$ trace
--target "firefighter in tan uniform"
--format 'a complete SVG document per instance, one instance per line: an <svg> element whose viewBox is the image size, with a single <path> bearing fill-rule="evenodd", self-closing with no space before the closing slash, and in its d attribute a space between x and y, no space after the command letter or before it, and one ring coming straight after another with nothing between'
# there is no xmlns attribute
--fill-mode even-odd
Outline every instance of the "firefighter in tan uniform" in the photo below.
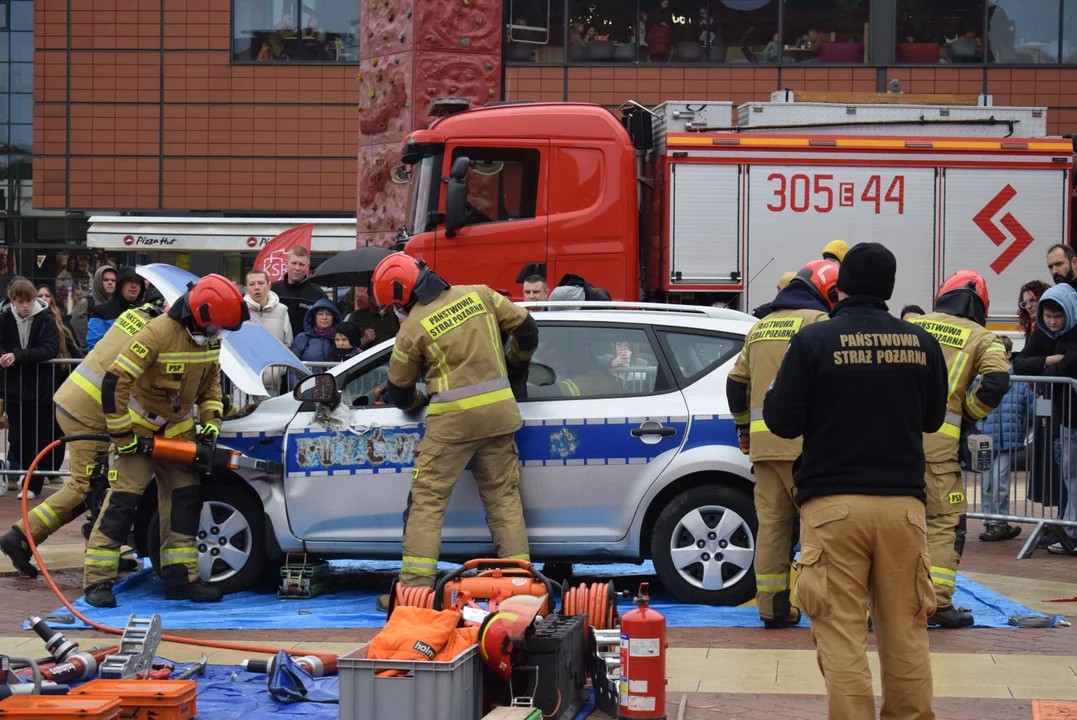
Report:
<svg viewBox="0 0 1077 720"><path fill-rule="evenodd" d="M133 336L161 312L154 305L147 304L124 312L54 394L57 423L65 436L108 433L101 405L101 384L106 371ZM88 536L94 514L107 487L108 454L109 442L78 441L67 444L71 475L64 487L30 511L30 531L36 544L40 545L51 535L80 515L84 509L90 511L90 522L85 530ZM30 563L31 555L25 537L26 528L21 520L0 538L0 547L11 559L16 568L29 577L36 577L37 569ZM120 570L135 570L140 563L131 558L122 558Z"/></svg>
<svg viewBox="0 0 1077 720"><path fill-rule="evenodd" d="M156 461L146 454L148 437L158 436L196 441L196 416L202 424L202 435L216 438L224 410L220 386L219 343L222 331L237 330L250 315L236 286L221 275L208 275L200 280L163 315L152 320L129 341L106 372L102 384L102 404L108 429L118 453L115 474L86 549L84 579L87 603L96 607L114 607L116 602L111 588L115 580L120 547L130 532L141 496L153 476L157 482L161 537L160 570L167 599L189 599L199 603L220 600L220 591L199 580L195 540L201 508L198 474L189 468Z"/></svg>
<svg viewBox="0 0 1077 720"><path fill-rule="evenodd" d="M983 419L1000 404L1010 385L1009 362L1005 348L993 333L985 329L989 298L985 281L977 272L965 270L953 274L938 291L932 313L909 320L934 335L942 348L948 371L948 398L946 419L940 431L925 436L928 545L931 557L931 574L937 601L937 611L927 620L930 625L956 629L974 624L973 614L952 605L958 565L965 543L967 502L959 459L959 444L964 426ZM969 389L979 375L983 381L973 390Z"/></svg>
<svg viewBox="0 0 1077 720"><path fill-rule="evenodd" d="M372 277L373 298L381 308L391 308L401 321L390 363L387 390L390 402L405 412L417 411L429 402L423 435L412 476L411 503L404 530L401 584L410 587L434 587L443 520L453 488L466 466L471 465L497 552L500 558L530 559L519 488L519 458L513 434L523 425L512 388L525 384L529 362L538 342L537 326L531 314L484 285L452 286L409 256L399 252L381 261ZM414 386L424 377L429 399ZM510 334L507 356L502 343L502 332Z"/></svg>
<svg viewBox="0 0 1077 720"><path fill-rule="evenodd" d="M816 260L803 267L770 303L771 313L755 324L747 336L743 350L727 380L727 400L737 426L742 451L750 455L756 480L754 490L755 507L759 525L754 564L757 588L756 600L760 617L765 627L773 629L798 624L801 618L799 610L790 604L790 565L797 508L794 500L793 463L801 453L801 438L788 440L776 437L768 430L762 416L764 398L780 367L790 340L801 328L824 320L837 299L838 264L829 260Z"/></svg>

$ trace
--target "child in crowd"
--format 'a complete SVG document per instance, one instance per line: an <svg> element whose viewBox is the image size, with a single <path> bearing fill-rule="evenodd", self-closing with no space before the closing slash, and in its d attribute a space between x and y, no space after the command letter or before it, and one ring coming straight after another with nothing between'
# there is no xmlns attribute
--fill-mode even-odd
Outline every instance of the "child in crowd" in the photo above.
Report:
<svg viewBox="0 0 1077 720"><path fill-rule="evenodd" d="M342 362L358 355L362 350L361 346L362 334L358 326L348 321L344 321L338 326L334 337L334 341L337 359Z"/></svg>

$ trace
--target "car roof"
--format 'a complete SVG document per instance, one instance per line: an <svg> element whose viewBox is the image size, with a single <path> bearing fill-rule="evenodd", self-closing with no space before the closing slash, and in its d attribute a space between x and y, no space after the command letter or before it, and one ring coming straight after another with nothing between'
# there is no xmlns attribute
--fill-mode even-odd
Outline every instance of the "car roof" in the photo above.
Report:
<svg viewBox="0 0 1077 720"><path fill-rule="evenodd" d="M713 330L746 334L757 320L753 316L731 309L703 306L659 304L653 303L568 301L564 302L537 302L521 303L522 307L534 310L547 310L535 316L541 323L565 322L633 323Z"/></svg>

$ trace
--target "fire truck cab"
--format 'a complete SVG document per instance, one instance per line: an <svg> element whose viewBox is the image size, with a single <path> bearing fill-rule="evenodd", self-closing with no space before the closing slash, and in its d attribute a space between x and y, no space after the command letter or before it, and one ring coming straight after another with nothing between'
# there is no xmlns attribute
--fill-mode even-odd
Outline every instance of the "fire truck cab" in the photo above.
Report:
<svg viewBox="0 0 1077 720"><path fill-rule="evenodd" d="M720 301L746 312L773 297L778 276L820 256L823 245L834 239L883 242L898 258L898 279L892 304L930 306L938 284L958 268L983 273L993 297L992 328L1012 327L1020 285L1045 275L1045 252L1054 243L1068 243L1073 142L1046 136L1046 109L991 107L985 96L975 106L797 102L784 90L767 103L751 103L734 110L728 102L666 103L652 110L628 102L620 119L604 107L566 103L508 103L456 112L407 137L401 159L411 172L394 171L395 180L411 182L406 226L398 238L409 253L424 259L450 282L480 281L519 299L523 278L537 269L554 285L565 273L576 273L620 300L648 299L701 304Z"/></svg>

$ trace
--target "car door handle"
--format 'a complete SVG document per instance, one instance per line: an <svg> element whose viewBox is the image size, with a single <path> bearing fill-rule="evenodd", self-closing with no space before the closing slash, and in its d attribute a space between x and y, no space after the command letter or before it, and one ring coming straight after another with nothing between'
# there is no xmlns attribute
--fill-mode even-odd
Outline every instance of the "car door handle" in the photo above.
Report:
<svg viewBox="0 0 1077 720"><path fill-rule="evenodd" d="M631 429L631 436L636 437L652 436L656 435L662 437L673 437L677 432L676 428L670 427L660 426L658 427L640 427Z"/></svg>

